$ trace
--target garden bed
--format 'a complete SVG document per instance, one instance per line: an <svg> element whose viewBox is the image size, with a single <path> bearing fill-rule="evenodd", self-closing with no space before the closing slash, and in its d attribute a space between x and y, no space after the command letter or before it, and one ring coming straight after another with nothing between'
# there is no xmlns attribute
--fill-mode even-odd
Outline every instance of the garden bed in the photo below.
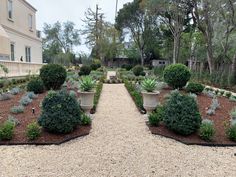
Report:
<svg viewBox="0 0 236 177"><path fill-rule="evenodd" d="M151 126L147 123L148 126L153 135L154 134L155 134L174 139L188 145L196 145L217 146L236 146L236 142L233 142L228 139L225 133L225 125L229 123L230 119L230 111L236 106L236 102L230 102L228 98L222 97L218 97L218 100L220 104L220 109L216 110L216 111L215 115L210 116L206 114L207 109L211 104L212 98L209 97L203 94L199 94L197 98L199 107L199 110L201 114L202 118L206 118L212 120L214 123L215 129L216 131L213 140L208 142L201 139L200 138L197 133L195 133L189 136L183 136L176 134L173 132L169 130L162 124L160 126L156 127ZM158 97L158 100L163 104L165 100L165 95L169 93L170 93L171 89L163 89Z"/></svg>
<svg viewBox="0 0 236 177"><path fill-rule="evenodd" d="M34 99L32 103L25 107L24 113L17 114L15 115L11 113L10 112L11 107L19 105L19 101L23 94L25 93L21 93L12 97L10 100L2 101L0 101L0 123L2 123L8 119L8 115L12 115L20 121L20 125L16 126L14 130L14 135L12 140L8 141L0 141L0 145L18 145L27 144L44 145L48 145L55 144L57 145L78 137L88 135L90 131L91 127L92 126L78 126L72 133L63 135L59 135L51 134L42 129L42 131L41 135L37 140L31 141L28 140L26 134L26 129L27 125L35 121L36 121L40 114L41 113L40 104L46 95L47 93L40 94L39 93L38 98ZM35 108L35 114L32 113L32 108Z"/></svg>

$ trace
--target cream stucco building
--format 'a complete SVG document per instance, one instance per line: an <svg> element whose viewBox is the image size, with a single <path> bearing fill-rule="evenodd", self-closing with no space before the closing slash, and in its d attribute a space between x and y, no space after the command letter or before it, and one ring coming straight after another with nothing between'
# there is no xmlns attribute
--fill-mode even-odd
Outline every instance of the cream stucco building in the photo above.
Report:
<svg viewBox="0 0 236 177"><path fill-rule="evenodd" d="M15 72L20 68L20 73L16 75L22 75L28 72L36 72L34 68L38 68L37 65L42 65L42 41L40 33L36 28L36 9L25 0L0 0L0 64L4 64L8 67L14 67L8 70L15 70L11 72ZM11 77L12 76L17 74L10 73ZM24 71L26 67L28 71Z"/></svg>

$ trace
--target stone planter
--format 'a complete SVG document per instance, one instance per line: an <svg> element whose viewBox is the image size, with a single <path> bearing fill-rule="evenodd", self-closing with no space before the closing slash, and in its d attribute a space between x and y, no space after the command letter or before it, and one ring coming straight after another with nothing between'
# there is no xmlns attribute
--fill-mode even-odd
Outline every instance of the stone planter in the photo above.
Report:
<svg viewBox="0 0 236 177"><path fill-rule="evenodd" d="M148 113L153 112L151 111L155 110L158 105L158 101L157 97L160 92L156 92L158 91L154 92L142 92L143 100L143 106L147 112Z"/></svg>
<svg viewBox="0 0 236 177"><path fill-rule="evenodd" d="M92 108L93 108L94 102L94 98L95 92L84 92L78 91L80 99L80 105L83 110L87 113L89 113Z"/></svg>

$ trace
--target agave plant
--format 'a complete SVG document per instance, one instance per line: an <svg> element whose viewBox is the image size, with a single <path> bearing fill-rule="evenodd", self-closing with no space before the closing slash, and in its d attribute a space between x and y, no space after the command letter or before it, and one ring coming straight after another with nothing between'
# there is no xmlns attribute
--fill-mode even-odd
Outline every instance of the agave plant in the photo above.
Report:
<svg viewBox="0 0 236 177"><path fill-rule="evenodd" d="M84 76L86 77L82 77L79 81L79 87L81 91L88 92L92 91L92 90L95 86L96 85L96 81L94 80L89 76Z"/></svg>
<svg viewBox="0 0 236 177"><path fill-rule="evenodd" d="M152 92L156 89L157 85L157 81L154 79L152 79L148 78L150 79L145 79L141 84L142 89L148 92Z"/></svg>

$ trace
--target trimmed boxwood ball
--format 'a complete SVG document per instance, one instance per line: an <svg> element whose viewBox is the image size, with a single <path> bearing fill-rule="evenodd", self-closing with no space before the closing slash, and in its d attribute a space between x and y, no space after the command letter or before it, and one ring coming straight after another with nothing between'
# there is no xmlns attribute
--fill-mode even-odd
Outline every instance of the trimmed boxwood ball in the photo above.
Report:
<svg viewBox="0 0 236 177"><path fill-rule="evenodd" d="M79 72L79 76L89 75L91 72L91 68L92 67L88 66L85 65L81 67Z"/></svg>
<svg viewBox="0 0 236 177"><path fill-rule="evenodd" d="M39 94L44 92L44 85L42 80L40 79L42 78L37 77L35 78L34 78L30 81L29 82L27 85L27 91L30 92L34 92L35 94Z"/></svg>
<svg viewBox="0 0 236 177"><path fill-rule="evenodd" d="M191 76L191 73L187 66L186 66L182 64L173 64L168 66L167 66L164 71L164 79L167 84L175 89L179 88L183 88L187 83L189 80Z"/></svg>
<svg viewBox="0 0 236 177"><path fill-rule="evenodd" d="M189 92L197 94L201 93L204 89L205 87L201 84L199 83L189 82L186 88L186 91Z"/></svg>
<svg viewBox="0 0 236 177"><path fill-rule="evenodd" d="M49 65L44 65L40 70L40 77L42 80L45 86L48 90L52 89L55 90L59 89L65 81L67 76L66 70L63 66L56 64L47 64Z"/></svg>
<svg viewBox="0 0 236 177"><path fill-rule="evenodd" d="M145 75L144 74L144 70L142 66L138 65L137 65L133 68L133 72L135 76Z"/></svg>
<svg viewBox="0 0 236 177"><path fill-rule="evenodd" d="M167 101L165 106L163 120L167 128L179 134L184 135L189 135L195 132L200 128L201 122L201 118L198 107L196 101L191 97L186 95L182 95L177 91L173 91L175 92L172 92L170 97Z"/></svg>
<svg viewBox="0 0 236 177"><path fill-rule="evenodd" d="M78 102L77 101L74 97L69 95L66 91L61 91L57 92L53 91L50 91L43 101L42 104L42 113L40 116L38 121L39 125L46 129L48 131L54 133L61 133L63 134L72 132L77 125L81 122L81 113Z"/></svg>

